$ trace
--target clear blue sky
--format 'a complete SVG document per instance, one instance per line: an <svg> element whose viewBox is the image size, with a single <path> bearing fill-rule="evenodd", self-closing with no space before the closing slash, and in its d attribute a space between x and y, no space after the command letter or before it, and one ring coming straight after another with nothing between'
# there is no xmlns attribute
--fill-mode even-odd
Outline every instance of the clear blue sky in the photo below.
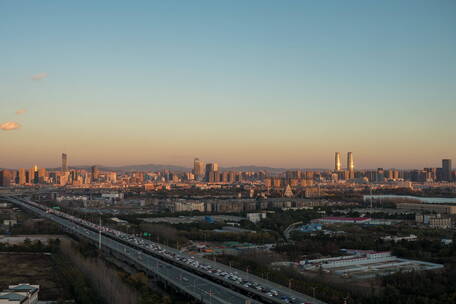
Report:
<svg viewBox="0 0 456 304"><path fill-rule="evenodd" d="M456 1L266 1L0 1L0 123L15 122L22 126L18 130L0 131L0 167L27 167L35 163L42 166L58 165L59 154L66 150L71 164L107 164L168 163L190 165L194 156L223 165L253 164L286 167L332 167L334 151L353 151L357 167L413 167L438 166L442 157L456 158ZM21 109L27 110L19 115L14 112Z"/></svg>

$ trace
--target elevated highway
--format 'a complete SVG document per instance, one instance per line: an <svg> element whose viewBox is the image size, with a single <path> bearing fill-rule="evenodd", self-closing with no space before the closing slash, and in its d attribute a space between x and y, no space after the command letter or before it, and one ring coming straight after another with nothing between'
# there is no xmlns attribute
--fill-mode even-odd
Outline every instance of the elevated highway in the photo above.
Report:
<svg viewBox="0 0 456 304"><path fill-rule="evenodd" d="M196 258L173 248L165 246L86 221L61 212L43 206L29 200L17 197L3 196L2 199L17 205L38 215L53 221L64 227L67 231L99 245L102 249L122 258L142 269L147 273L204 303L225 304L229 303L238 304L274 303L325 304L321 301L274 283L236 269L209 260Z"/></svg>

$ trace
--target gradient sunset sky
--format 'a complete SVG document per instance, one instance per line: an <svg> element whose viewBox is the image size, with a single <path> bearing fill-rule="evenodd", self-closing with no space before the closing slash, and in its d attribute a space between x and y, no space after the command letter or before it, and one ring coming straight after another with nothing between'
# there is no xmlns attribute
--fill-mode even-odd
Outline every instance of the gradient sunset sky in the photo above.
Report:
<svg viewBox="0 0 456 304"><path fill-rule="evenodd" d="M456 158L456 1L397 1L267 1L112 1L0 1L0 167L60 166L60 152L68 152L70 165L118 165L155 163L191 166L194 157L218 162L223 166L254 164L278 167L329 168L333 166L334 152L340 151L345 159L346 151L353 151L357 168L391 167L402 168L440 166L440 158Z"/></svg>

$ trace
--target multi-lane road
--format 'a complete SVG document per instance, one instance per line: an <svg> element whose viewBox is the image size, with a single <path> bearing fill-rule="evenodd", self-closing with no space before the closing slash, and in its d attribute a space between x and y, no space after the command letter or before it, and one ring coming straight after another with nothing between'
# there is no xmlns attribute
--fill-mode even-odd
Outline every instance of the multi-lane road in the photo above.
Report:
<svg viewBox="0 0 456 304"><path fill-rule="evenodd" d="M6 196L0 198L20 206L57 223L64 227L69 231L97 243L101 242L102 246L131 261L155 275L161 280L171 285L204 303L218 304L237 303L241 304L252 303L291 303L324 304L324 302L239 270L208 260L191 256L173 248L165 246L86 221L58 211L53 210L23 198Z"/></svg>

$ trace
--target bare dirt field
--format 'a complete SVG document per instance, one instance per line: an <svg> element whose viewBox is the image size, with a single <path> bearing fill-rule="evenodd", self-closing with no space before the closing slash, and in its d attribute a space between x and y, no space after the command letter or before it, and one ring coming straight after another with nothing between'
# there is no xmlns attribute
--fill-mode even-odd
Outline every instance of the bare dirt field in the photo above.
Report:
<svg viewBox="0 0 456 304"><path fill-rule="evenodd" d="M50 255L39 253L15 253L0 253L0 290L2 290L13 284L23 283L27 283L40 285L39 300L47 300L68 299L68 298L63 287L60 283L61 282Z"/></svg>

